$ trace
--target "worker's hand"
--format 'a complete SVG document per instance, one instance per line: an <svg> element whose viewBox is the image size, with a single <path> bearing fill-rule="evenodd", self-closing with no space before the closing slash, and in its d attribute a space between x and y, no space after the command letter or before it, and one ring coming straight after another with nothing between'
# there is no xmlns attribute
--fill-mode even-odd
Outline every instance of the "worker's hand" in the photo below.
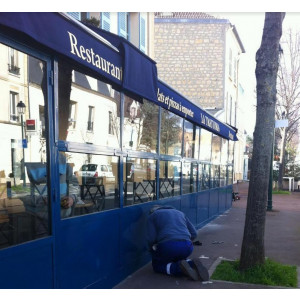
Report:
<svg viewBox="0 0 300 300"><path fill-rule="evenodd" d="M62 198L61 201L61 207L65 209L67 209L71 207L74 203L73 199L71 198L73 197L66 196Z"/></svg>

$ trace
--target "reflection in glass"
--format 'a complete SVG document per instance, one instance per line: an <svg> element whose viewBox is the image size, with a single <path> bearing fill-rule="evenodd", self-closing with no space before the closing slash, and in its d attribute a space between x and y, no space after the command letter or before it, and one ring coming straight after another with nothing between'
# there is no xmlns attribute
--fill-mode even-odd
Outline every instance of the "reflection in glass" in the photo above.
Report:
<svg viewBox="0 0 300 300"><path fill-rule="evenodd" d="M184 157L194 158L198 159L199 151L199 127L198 127L190 122L185 120L184 131Z"/></svg>
<svg viewBox="0 0 300 300"><path fill-rule="evenodd" d="M218 165L211 165L211 179L210 188L215 188L220 187L220 166Z"/></svg>
<svg viewBox="0 0 300 300"><path fill-rule="evenodd" d="M180 193L181 171L181 166L180 162L166 161L160 161L160 167L159 174L160 172L159 185L159 198L164 198L179 195Z"/></svg>
<svg viewBox="0 0 300 300"><path fill-rule="evenodd" d="M229 145L228 148L229 146L228 157L228 163L231 164L233 163L234 155L234 143L233 141L229 141Z"/></svg>
<svg viewBox="0 0 300 300"><path fill-rule="evenodd" d="M0 90L1 94L0 111L0 133L1 145L0 168L0 248L4 248L46 236L50 234L49 217L49 199L47 185L47 166L45 130L45 99L43 95L47 94L46 64L42 61L6 46L0 43Z"/></svg>
<svg viewBox="0 0 300 300"><path fill-rule="evenodd" d="M228 185L232 185L233 183L233 166L229 165L228 168L228 179L227 183Z"/></svg>
<svg viewBox="0 0 300 300"><path fill-rule="evenodd" d="M221 164L227 164L228 160L228 140L222 138L221 141L222 142L221 149Z"/></svg>
<svg viewBox="0 0 300 300"><path fill-rule="evenodd" d="M211 158L211 147L212 137L212 133L202 128L201 127L200 136L200 155L199 159L202 161L205 161L210 162Z"/></svg>
<svg viewBox="0 0 300 300"><path fill-rule="evenodd" d="M70 64L64 61L59 61L58 68L58 82L59 136L60 140L75 142L80 143L85 143L116 148L120 148L120 94L113 89L110 85L74 70Z"/></svg>
<svg viewBox="0 0 300 300"><path fill-rule="evenodd" d="M152 201L156 199L156 160L150 159L131 158L127 158L124 165L124 172L123 176L124 180L124 206L128 206L130 205Z"/></svg>
<svg viewBox="0 0 300 300"><path fill-rule="evenodd" d="M60 173L66 172L66 181L61 181L60 185L61 203L61 214L62 218L92 213L116 208L120 207L119 200L118 165L119 158L112 156L98 155L75 153L68 152L66 153L61 152L59 157L65 157L66 160L60 159ZM66 201L72 202L69 208ZM63 162L67 163L65 168Z"/></svg>
<svg viewBox="0 0 300 300"><path fill-rule="evenodd" d="M153 152L156 153L157 151L158 129L158 106L144 99L142 104L140 103L126 96L125 95L124 110L124 120L123 143L123 148L139 151Z"/></svg>
<svg viewBox="0 0 300 300"><path fill-rule="evenodd" d="M180 117L162 108L161 121L161 125L160 148L160 153L170 155L177 156L181 156L182 138L182 129L183 119Z"/></svg>
<svg viewBox="0 0 300 300"><path fill-rule="evenodd" d="M212 137L212 153L211 162L216 164L220 164L221 154L221 142L222 138L219 136L213 134Z"/></svg>
<svg viewBox="0 0 300 300"><path fill-rule="evenodd" d="M208 164L199 164L199 174L200 190L206 190L210 188L210 167L212 167Z"/></svg>
<svg viewBox="0 0 300 300"><path fill-rule="evenodd" d="M227 184L227 166L225 165L221 165L220 168L220 187L226 186Z"/></svg>
<svg viewBox="0 0 300 300"><path fill-rule="evenodd" d="M182 193L185 194L195 192L197 191L197 171L198 165L195 163L188 163L184 162L183 165L182 171L183 175L182 182Z"/></svg>

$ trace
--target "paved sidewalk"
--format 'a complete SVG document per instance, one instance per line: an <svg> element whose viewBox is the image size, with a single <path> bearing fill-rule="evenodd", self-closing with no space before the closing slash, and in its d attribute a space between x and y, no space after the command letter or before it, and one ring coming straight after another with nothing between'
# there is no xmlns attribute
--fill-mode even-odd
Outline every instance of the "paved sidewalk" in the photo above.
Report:
<svg viewBox="0 0 300 300"><path fill-rule="evenodd" d="M248 188L248 183L244 182L234 186L234 191L238 191L242 199L233 202L232 208L199 230L198 231L198 236L203 245L194 247L194 251L191 257L200 257L204 265L212 272L220 257L228 259L239 259L243 235ZM290 195L273 195L273 210L267 213L265 235L265 255L281 263L300 266L300 192L295 192ZM273 289L274 287L212 280L206 283L191 280L185 277L175 277L154 273L152 269L151 262L116 286L115 289L262 289Z"/></svg>

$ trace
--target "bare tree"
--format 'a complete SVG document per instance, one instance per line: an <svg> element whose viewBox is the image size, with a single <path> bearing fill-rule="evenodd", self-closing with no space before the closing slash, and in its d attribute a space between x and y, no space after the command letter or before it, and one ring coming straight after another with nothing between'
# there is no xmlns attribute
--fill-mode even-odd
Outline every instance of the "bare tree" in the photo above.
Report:
<svg viewBox="0 0 300 300"><path fill-rule="evenodd" d="M300 33L298 32L294 33L290 28L283 36L282 41L284 55L281 56L278 74L278 95L276 111L276 115L277 119L282 119L284 118L288 120L288 127L283 127L278 129L281 139L280 160L280 164L278 182L278 188L282 190L282 179L285 174L284 172L286 163L285 160L285 155L286 144L290 142L298 131L300 116L299 112L300 104L299 98L300 92Z"/></svg>
<svg viewBox="0 0 300 300"><path fill-rule="evenodd" d="M243 270L255 265L264 263L265 259L264 236L266 212L272 148L274 135L275 112L276 96L276 85L279 62L279 43L282 33L282 22L286 13L266 13L261 45L256 54L256 76L257 84L256 88L257 92L257 102L256 123L253 142L253 154L247 204L244 232L240 261L240 269Z"/></svg>

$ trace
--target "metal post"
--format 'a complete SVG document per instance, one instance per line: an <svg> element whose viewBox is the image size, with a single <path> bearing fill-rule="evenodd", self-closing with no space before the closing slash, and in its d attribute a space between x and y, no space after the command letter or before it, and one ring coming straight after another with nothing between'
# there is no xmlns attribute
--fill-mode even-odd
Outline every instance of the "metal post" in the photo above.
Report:
<svg viewBox="0 0 300 300"><path fill-rule="evenodd" d="M22 168L23 185L23 187L26 187L26 183L25 166L25 154L23 141L24 139L24 127L23 118L23 114L21 114L21 123L22 139L22 145L23 159L21 168Z"/></svg>

